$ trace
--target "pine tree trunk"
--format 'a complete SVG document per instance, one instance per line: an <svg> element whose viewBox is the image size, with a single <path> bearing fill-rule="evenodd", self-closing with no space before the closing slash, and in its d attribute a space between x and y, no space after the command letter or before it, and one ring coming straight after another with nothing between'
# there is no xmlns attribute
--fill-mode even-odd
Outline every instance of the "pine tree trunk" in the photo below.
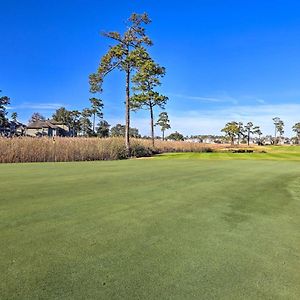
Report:
<svg viewBox="0 0 300 300"><path fill-rule="evenodd" d="M93 133L95 133L95 114L94 112L93 119Z"/></svg>
<svg viewBox="0 0 300 300"><path fill-rule="evenodd" d="M130 154L130 140L129 136L130 122L130 83L130 70L128 66L128 70L126 72L126 92L125 111L125 145L128 157Z"/></svg>
<svg viewBox="0 0 300 300"><path fill-rule="evenodd" d="M151 104L150 106L150 110L151 126L151 133L152 145L154 148L154 123L153 108Z"/></svg>
<svg viewBox="0 0 300 300"><path fill-rule="evenodd" d="M164 130L162 130L162 139L164 142Z"/></svg>

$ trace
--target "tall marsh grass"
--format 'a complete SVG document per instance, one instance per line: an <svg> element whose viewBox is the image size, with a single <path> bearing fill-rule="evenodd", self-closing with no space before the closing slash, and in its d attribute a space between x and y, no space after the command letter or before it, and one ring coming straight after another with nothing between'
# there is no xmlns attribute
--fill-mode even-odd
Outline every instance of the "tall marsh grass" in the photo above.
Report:
<svg viewBox="0 0 300 300"><path fill-rule="evenodd" d="M71 161L113 160L123 159L127 158L125 145L123 138L59 138L58 137L54 140L50 138L39 138L22 137L18 138L0 138L0 163L33 162L51 162L58 161L62 162ZM208 145L197 143L163 141L159 140L155 141L155 148L151 147L151 140L132 139L131 144L131 156L138 157L150 156L156 153L173 152L211 152L221 147L225 145Z"/></svg>
<svg viewBox="0 0 300 300"><path fill-rule="evenodd" d="M69 161L107 160L113 160L126 158L126 150L122 139L108 139L86 138L56 138L53 140L50 138L13 138L12 139L4 138L0 139L0 163L25 162L38 162Z"/></svg>

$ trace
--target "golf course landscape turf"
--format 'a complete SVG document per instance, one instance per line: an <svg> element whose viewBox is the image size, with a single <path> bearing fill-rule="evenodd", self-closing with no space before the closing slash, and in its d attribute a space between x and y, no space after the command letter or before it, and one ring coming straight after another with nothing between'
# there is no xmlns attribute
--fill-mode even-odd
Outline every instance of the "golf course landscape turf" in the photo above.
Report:
<svg viewBox="0 0 300 300"><path fill-rule="evenodd" d="M119 161L61 163L0 164L0 299L300 299L300 171L299 152L287 154L249 153L195 153L169 154L147 159L134 159Z"/></svg>

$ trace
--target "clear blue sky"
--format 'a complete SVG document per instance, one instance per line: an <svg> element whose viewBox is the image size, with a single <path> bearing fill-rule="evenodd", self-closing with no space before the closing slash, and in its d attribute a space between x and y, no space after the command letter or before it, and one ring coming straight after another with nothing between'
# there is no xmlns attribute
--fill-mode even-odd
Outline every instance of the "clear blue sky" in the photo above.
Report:
<svg viewBox="0 0 300 300"><path fill-rule="evenodd" d="M272 117L279 116L287 123L286 134L291 134L289 127L300 118L300 1L282 0L192 0L186 1L166 0L162 1L130 0L105 1L79 0L44 1L36 0L0 0L1 21L0 34L0 87L5 95L11 96L12 110L18 111L21 121L27 121L32 112L38 111L48 117L58 106L65 106L69 109L81 109L89 105L89 95L88 75L96 70L100 58L105 52L110 43L98 33L105 30L123 30L125 21L132 12L147 12L152 19L152 23L148 28L148 33L155 43L150 52L156 60L168 70L160 90L171 98L167 107L171 120L172 131L177 130L185 134L218 134L225 122L233 120L244 121L252 121L261 126L265 134L273 132ZM112 124L123 122L124 104L124 75L118 71L107 78L102 96L105 104L104 117ZM144 135L149 133L148 115L145 111L132 114L133 125L138 127Z"/></svg>

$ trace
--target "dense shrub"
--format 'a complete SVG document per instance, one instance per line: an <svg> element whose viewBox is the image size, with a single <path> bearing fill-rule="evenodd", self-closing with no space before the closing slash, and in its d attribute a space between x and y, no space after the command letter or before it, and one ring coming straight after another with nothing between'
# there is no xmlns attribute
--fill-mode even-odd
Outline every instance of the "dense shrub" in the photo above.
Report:
<svg viewBox="0 0 300 300"><path fill-rule="evenodd" d="M134 157L149 157L153 155L155 151L154 149L149 147L135 142L131 146L131 156Z"/></svg>

